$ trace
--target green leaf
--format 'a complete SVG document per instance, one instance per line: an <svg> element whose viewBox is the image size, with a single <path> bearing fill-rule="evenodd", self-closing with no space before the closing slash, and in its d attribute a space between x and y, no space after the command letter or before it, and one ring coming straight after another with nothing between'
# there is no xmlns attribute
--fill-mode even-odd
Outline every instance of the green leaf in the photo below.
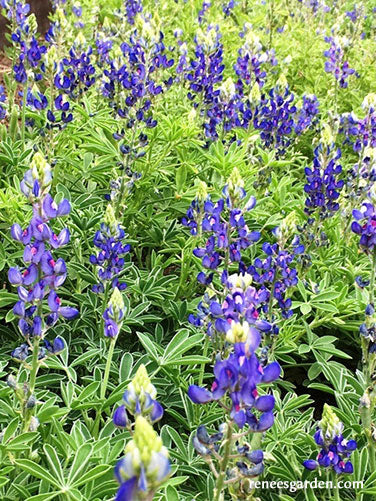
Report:
<svg viewBox="0 0 376 501"><path fill-rule="evenodd" d="M50 444L46 444L44 447L45 454L51 470L56 477L56 479L57 477L63 486L64 483L64 475L58 456L56 451Z"/></svg>
<svg viewBox="0 0 376 501"><path fill-rule="evenodd" d="M34 477L45 480L51 484L58 488L62 487L54 476L49 473L49 471L44 468L40 465L28 459L16 459L15 464L28 473Z"/></svg>
<svg viewBox="0 0 376 501"><path fill-rule="evenodd" d="M110 465L97 465L83 475L71 485L75 487L82 485L94 480L95 479L102 476L113 467Z"/></svg>
<svg viewBox="0 0 376 501"><path fill-rule="evenodd" d="M89 460L91 456L92 452L92 444L83 444L77 451L69 473L68 480L69 484L74 484L75 480L82 472Z"/></svg>

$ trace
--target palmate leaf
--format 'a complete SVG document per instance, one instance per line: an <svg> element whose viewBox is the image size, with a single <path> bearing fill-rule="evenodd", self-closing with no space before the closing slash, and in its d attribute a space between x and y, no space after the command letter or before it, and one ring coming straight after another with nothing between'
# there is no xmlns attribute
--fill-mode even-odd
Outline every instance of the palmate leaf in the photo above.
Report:
<svg viewBox="0 0 376 501"><path fill-rule="evenodd" d="M55 487L60 488L64 487L64 485L62 486L58 479L57 479L45 468L38 464L28 459L16 459L15 464L28 473L32 476L40 479L45 480Z"/></svg>

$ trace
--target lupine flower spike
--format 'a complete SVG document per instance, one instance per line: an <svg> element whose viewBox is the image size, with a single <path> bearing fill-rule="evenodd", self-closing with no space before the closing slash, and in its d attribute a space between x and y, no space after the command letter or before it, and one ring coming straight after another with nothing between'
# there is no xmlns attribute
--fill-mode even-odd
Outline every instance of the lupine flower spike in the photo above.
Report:
<svg viewBox="0 0 376 501"><path fill-rule="evenodd" d="M357 448L357 444L355 440L345 440L342 434L343 430L343 424L336 415L329 405L324 404L324 408L321 421L317 430L314 436L315 442L322 448L315 459L308 459L303 462L304 467L310 470L314 470L320 467L326 468L330 468L337 474L341 474L345 473L349 474L353 473L353 466L349 458L353 451Z"/></svg>
<svg viewBox="0 0 376 501"><path fill-rule="evenodd" d="M148 421L143 416L139 415L136 419L133 438L127 445L125 449L125 455L117 464L115 468L115 475L120 485L115 501L140 501L144 499L152 499L154 494L162 482L166 480L170 473L170 465L169 456L167 448L163 446L161 439Z"/></svg>
<svg viewBox="0 0 376 501"><path fill-rule="evenodd" d="M141 415L148 419L152 423L159 421L163 416L163 409L160 403L155 399L157 394L155 387L151 382L144 365L142 364L137 371L135 376L128 386L128 387L123 396L123 404L115 410L113 417L113 421L116 427L121 428L126 428L129 423L127 412L135 416Z"/></svg>
<svg viewBox="0 0 376 501"><path fill-rule="evenodd" d="M17 287L19 299L13 308L13 313L19 318L18 325L20 331L24 338L24 342L12 351L12 357L26 366L26 361L32 353L31 370L33 374L32 382L25 393L27 401L33 398L35 378L41 364L46 358L57 354L64 349L64 340L58 336L50 342L46 337L50 328L54 326L60 317L71 319L78 315L78 310L69 306L63 306L61 300L56 291L65 281L67 274L66 264L62 258L53 258L53 251L67 244L70 238L70 234L68 228L63 229L56 235L50 224L56 218L70 214L70 202L64 198L58 205L53 199L49 193L51 186L52 176L51 167L40 153L36 153L31 163L31 167L25 174L20 184L21 191L33 206L33 215L29 224L24 230L17 222L11 227L12 238L24 245L23 259L24 267L11 267L8 272L8 280ZM28 410L35 406L25 406L24 423L26 428L30 425L32 413Z"/></svg>

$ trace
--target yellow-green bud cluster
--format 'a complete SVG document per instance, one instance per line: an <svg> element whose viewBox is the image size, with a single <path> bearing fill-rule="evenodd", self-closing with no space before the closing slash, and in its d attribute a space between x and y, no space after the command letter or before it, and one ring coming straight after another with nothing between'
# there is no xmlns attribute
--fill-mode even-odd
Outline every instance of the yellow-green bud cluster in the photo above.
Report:
<svg viewBox="0 0 376 501"><path fill-rule="evenodd" d="M44 189L50 185L51 181L51 167L45 158L40 152L36 152L33 157L31 163L31 169L32 177L37 180L41 188Z"/></svg>
<svg viewBox="0 0 376 501"><path fill-rule="evenodd" d="M320 428L322 432L324 439L332 440L336 435L340 435L343 430L343 424L328 404L324 404L323 412L322 414L322 418L320 422Z"/></svg>
<svg viewBox="0 0 376 501"><path fill-rule="evenodd" d="M159 474L159 468L158 455L162 454L166 458L168 458L168 451L166 447L164 447L160 437L149 422L143 416L137 416L135 423L135 428L132 440L126 445L125 454L131 456L132 466L136 472L140 471L142 465L146 471L148 481L152 483L156 480Z"/></svg>
<svg viewBox="0 0 376 501"><path fill-rule="evenodd" d="M228 192L230 196L230 197L234 198L238 195L240 194L244 187L244 182L237 167L235 167L229 177L227 181Z"/></svg>
<svg viewBox="0 0 376 501"><path fill-rule="evenodd" d="M104 221L105 225L109 228L111 235L116 236L117 236L118 232L119 222L117 221L113 207L109 204L106 209L106 211L104 217Z"/></svg>
<svg viewBox="0 0 376 501"><path fill-rule="evenodd" d="M330 146L334 143L335 139L333 132L329 124L325 124L323 127L321 134L321 143L326 146Z"/></svg>
<svg viewBox="0 0 376 501"><path fill-rule="evenodd" d="M157 392L149 377L145 366L142 364L138 369L134 377L128 386L128 390L132 393L134 392L138 397L142 401L147 392L153 399L157 397Z"/></svg>
<svg viewBox="0 0 376 501"><path fill-rule="evenodd" d="M117 319L122 318L124 310L124 301L121 293L117 287L115 287L110 298L109 304L112 306L113 315L115 319Z"/></svg>
<svg viewBox="0 0 376 501"><path fill-rule="evenodd" d="M208 195L207 188L207 184L203 181L200 180L197 185L197 194L196 196L198 201L201 202L205 201Z"/></svg>
<svg viewBox="0 0 376 501"><path fill-rule="evenodd" d="M226 340L231 343L235 344L236 343L243 343L247 341L249 335L250 329L249 323L245 321L242 323L240 323L233 321L231 325L231 328L227 331L226 336Z"/></svg>

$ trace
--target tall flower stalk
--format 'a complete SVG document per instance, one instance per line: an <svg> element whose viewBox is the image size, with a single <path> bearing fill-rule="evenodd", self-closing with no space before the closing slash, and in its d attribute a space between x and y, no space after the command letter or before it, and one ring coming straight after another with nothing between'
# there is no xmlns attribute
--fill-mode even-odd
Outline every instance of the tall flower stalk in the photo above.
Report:
<svg viewBox="0 0 376 501"><path fill-rule="evenodd" d="M126 429L132 434L132 439L125 448L125 455L117 464L115 468L115 475L120 485L115 501L151 501L160 484L170 475L170 463L167 449L163 445L161 439L153 429L152 425L163 417L163 408L156 398L157 392L148 375L145 366L141 365L138 369L135 376L128 386L123 396L123 404L116 409L113 416L113 424L120 429ZM135 419L133 424L129 418L129 414L133 415Z"/></svg>
<svg viewBox="0 0 376 501"><path fill-rule="evenodd" d="M53 327L60 317L71 319L78 315L78 309L63 305L56 291L65 281L67 274L66 264L62 258L54 259L53 251L67 244L70 237L69 231L66 227L56 234L51 226L51 222L56 218L70 214L70 202L64 198L58 205L49 194L52 178L51 168L40 153L35 153L30 168L26 173L20 185L21 190L32 205L33 215L29 224L24 230L17 222L11 227L12 238L24 245L23 261L25 266L10 268L8 274L9 281L17 287L19 299L13 308L13 313L19 318L18 327L25 341L12 351L12 357L26 368L29 375L26 389L22 392L12 378L10 386L15 390L15 394L20 404L24 431L37 427L37 422L34 416L36 404L35 387L38 371L47 358L57 354L64 349L64 340L57 336L52 342L47 339L48 330Z"/></svg>
<svg viewBox="0 0 376 501"><path fill-rule="evenodd" d="M104 334L106 338L109 338L109 345L106 360L106 364L100 391L100 397L102 401L105 399L113 357L116 341L121 329L125 312L124 302L121 293L116 286L113 290L111 297L103 314L104 326ZM93 429L95 437L98 435L101 413L101 409L99 409L96 416Z"/></svg>
<svg viewBox="0 0 376 501"><path fill-rule="evenodd" d="M355 219L351 226L352 231L360 236L359 244L363 252L369 257L371 269L368 291L368 303L365 310L365 320L360 326L361 343L362 347L363 372L365 381L365 390L363 395L360 400L360 411L362 422L368 443L370 463L372 471L376 468L376 442L374 438L372 419L373 414L376 404L376 390L374 378L376 365L376 323L374 291L376 272L376 210L373 204L369 203L364 203L361 210L354 210L353 215Z"/></svg>

